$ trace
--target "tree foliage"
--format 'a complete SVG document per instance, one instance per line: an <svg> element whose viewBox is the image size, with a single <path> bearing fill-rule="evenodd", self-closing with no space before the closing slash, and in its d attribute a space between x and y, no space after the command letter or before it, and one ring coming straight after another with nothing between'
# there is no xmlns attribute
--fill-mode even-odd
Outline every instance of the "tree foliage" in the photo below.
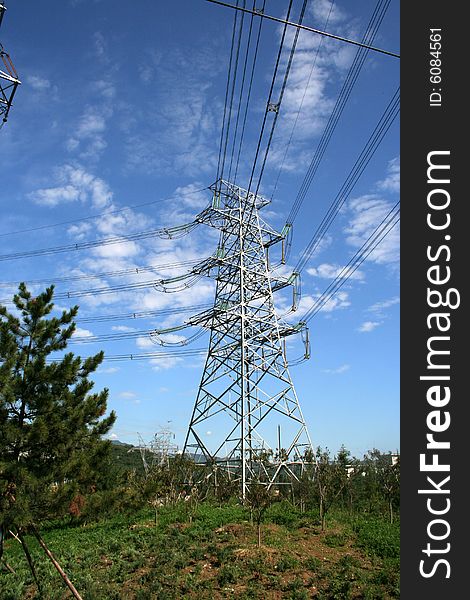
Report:
<svg viewBox="0 0 470 600"><path fill-rule="evenodd" d="M103 352L83 360L72 353L56 354L64 350L75 329L74 319L79 307L64 311L59 317L49 316L53 309L53 285L34 298L22 283L13 299L15 309L12 313L0 305L0 525L5 532L10 529L25 530L47 518L56 518L66 513L72 502L75 511L78 497L93 490L96 484L97 474L109 449L109 443L101 439L115 421L114 412L105 417L108 391L92 392L93 383L89 378L103 360Z"/></svg>

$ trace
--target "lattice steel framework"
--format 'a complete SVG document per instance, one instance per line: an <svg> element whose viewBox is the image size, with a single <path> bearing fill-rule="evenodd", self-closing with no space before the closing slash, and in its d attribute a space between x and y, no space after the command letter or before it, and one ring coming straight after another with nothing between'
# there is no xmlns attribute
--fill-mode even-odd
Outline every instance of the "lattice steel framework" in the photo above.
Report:
<svg viewBox="0 0 470 600"><path fill-rule="evenodd" d="M288 368L285 352L285 337L305 329L303 322L293 326L283 322L276 314L273 303L273 292L295 283L295 274L289 278L275 277L270 269L268 255L269 248L279 242L284 243L286 232L279 234L260 218L259 211L270 202L227 181L219 181L211 187L213 194L213 205L198 215L197 220L220 230L219 245L215 256L204 263L205 275L215 271L216 289L213 309L192 318L188 324L201 326L210 330L209 348L183 451L216 468L224 468L239 481L243 497L252 480L262 480L269 486L293 482L303 471L307 460L312 460L312 445Z"/></svg>
<svg viewBox="0 0 470 600"><path fill-rule="evenodd" d="M0 120L1 118L0 128L7 120L17 88L21 83L12 61L9 55L4 49L0 42ZM0 2L0 26L1 26L6 8L3 2Z"/></svg>

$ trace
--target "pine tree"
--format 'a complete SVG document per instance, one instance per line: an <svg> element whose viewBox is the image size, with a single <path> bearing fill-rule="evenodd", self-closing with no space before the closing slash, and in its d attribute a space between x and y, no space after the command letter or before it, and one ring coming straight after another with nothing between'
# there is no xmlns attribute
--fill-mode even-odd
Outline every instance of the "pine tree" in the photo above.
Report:
<svg viewBox="0 0 470 600"><path fill-rule="evenodd" d="M48 317L53 309L53 285L34 298L22 283L13 299L16 310L14 315L0 305L0 546L2 537L7 531L16 531L21 538L23 533L37 527L44 519L59 517L65 513L73 498L92 489L100 463L109 450L109 442L103 441L102 436L109 431L115 420L114 411L105 417L108 389L92 394L93 383L89 378L103 360L103 352L83 360L71 353L59 356L54 354L64 350L75 329L74 319L79 307L63 312L60 317Z"/></svg>

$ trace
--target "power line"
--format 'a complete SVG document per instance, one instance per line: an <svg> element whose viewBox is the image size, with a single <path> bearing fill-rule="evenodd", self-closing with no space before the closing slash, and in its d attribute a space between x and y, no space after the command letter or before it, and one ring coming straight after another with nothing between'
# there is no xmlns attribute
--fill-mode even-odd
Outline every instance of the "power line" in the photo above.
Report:
<svg viewBox="0 0 470 600"><path fill-rule="evenodd" d="M245 107L244 115L238 150L234 180L236 181L240 159L241 152L243 144L245 130L246 126L247 116L249 105L251 97L252 87L259 48L263 20L262 17L259 21L259 25L258 29L256 42L251 69L251 72L249 85ZM267 0L263 0L263 4L261 9L263 12ZM252 19L254 17L252 14Z"/></svg>
<svg viewBox="0 0 470 600"><path fill-rule="evenodd" d="M390 233L398 223L400 219L399 212L399 200L377 226L369 237L345 266L341 270L321 295L316 299L314 303L303 316L302 321L307 322L313 318L332 297L345 283L368 257Z"/></svg>
<svg viewBox="0 0 470 600"><path fill-rule="evenodd" d="M55 293L54 295L55 299L71 299L90 296L94 296L110 294L114 294L120 292L134 291L149 288L157 289L156 286L157 282L154 280L148 281L125 284L120 285L82 290L72 290L65 292ZM10 304L13 302L9 299L1 300L0 304Z"/></svg>
<svg viewBox="0 0 470 600"><path fill-rule="evenodd" d="M105 238L101 238L90 241L51 247L0 255L0 261L14 260L39 256L43 256L92 248L105 246L120 243L138 241L155 237L172 238L181 237L198 225L198 222L195 220L182 226L171 228L160 228L138 232L124 236L116 236Z"/></svg>
<svg viewBox="0 0 470 600"><path fill-rule="evenodd" d="M225 164L226 155L229 136L232 113L234 95L236 84L238 68L239 57L242 37L243 31L244 17L244 13L242 13L241 22L240 22L237 46L233 76L229 110L229 114L226 131L224 149L222 165L221 169L220 176L223 180L223 175ZM243 0L243 7L246 3L246 0ZM237 112L237 122L238 118L239 109Z"/></svg>
<svg viewBox="0 0 470 600"><path fill-rule="evenodd" d="M289 138L277 176L273 190L270 198L273 199L275 192L277 188L280 176L285 163L289 148L290 147L300 114L310 83L311 78L314 71L319 54L320 49L325 38L321 37L318 45L316 51L314 60L312 64L303 94ZM331 0L330 7L325 23L326 28L328 25L329 21L334 4L334 0Z"/></svg>
<svg viewBox="0 0 470 600"><path fill-rule="evenodd" d="M175 263L157 264L105 272L95 273L91 273L58 277L53 277L38 279L24 279L16 281L4 282L0 282L0 287L10 287L17 286L23 282L29 285L52 284L74 281L78 281L94 279L103 279L109 277L116 277L128 275L138 275L142 273L154 272L158 272L165 269L189 266L199 263L199 260L173 262Z"/></svg>
<svg viewBox="0 0 470 600"><path fill-rule="evenodd" d="M279 96L274 113L274 118L271 127L270 133L266 147L255 193L256 196L259 190L266 163L273 137L274 132L279 114L290 71L297 46L300 30L300 26L296 30L290 53ZM308 1L309 0L304 0L299 19L299 24L301 24L303 20Z"/></svg>
<svg viewBox="0 0 470 600"><path fill-rule="evenodd" d="M375 47L340 36L326 32L307 26L292 22L287 19L283 19L255 11L237 6L218 0L206 0L206 1L240 11L247 12L263 18L294 27L300 27L301 29L340 41L354 45L366 48L372 51L376 52L396 58L400 59L400 55L393 52Z"/></svg>
<svg viewBox="0 0 470 600"><path fill-rule="evenodd" d="M331 224L354 187L397 116L399 112L399 87L395 92L393 96L375 128L365 145L337 195L331 204L326 214L317 228L310 241L303 251L294 270L299 272L303 269L329 228Z"/></svg>
<svg viewBox="0 0 470 600"><path fill-rule="evenodd" d="M150 360L158 359L177 358L183 356L190 356L207 355L207 349L200 349L193 349L175 350L171 352L136 353L121 354L113 355L105 355L103 360L113 362L129 360L131 361ZM46 363L55 363L63 360L64 356L60 357L54 358L47 358ZM91 357L82 357L83 361Z"/></svg>
<svg viewBox="0 0 470 600"><path fill-rule="evenodd" d="M99 219L108 215L112 215L135 209L166 202L172 198L165 198L162 199L141 203L118 209L84 217L45 225L8 232L0 233L0 237L21 234L53 228L85 221ZM208 189L208 186L200 189L185 193L185 196L190 196L199 193Z"/></svg>
<svg viewBox="0 0 470 600"><path fill-rule="evenodd" d="M325 153L330 141L364 64L368 52L363 48L359 48L357 51L332 111L305 176L303 180L287 219L286 223L292 225L298 213ZM381 0L376 5L363 37L363 41L373 41L387 10L391 0L389 0L385 3Z"/></svg>
<svg viewBox="0 0 470 600"><path fill-rule="evenodd" d="M238 14L239 13L235 12L232 30L231 46L228 70L227 77L222 124L219 148L217 170L217 181L221 178L223 169L222 160L223 143L228 102L232 68L233 54L235 42L237 18ZM230 120L230 112L228 117ZM237 7L238 5L238 0L237 1Z"/></svg>
<svg viewBox="0 0 470 600"><path fill-rule="evenodd" d="M114 321L120 321L142 319L172 315L181 313L202 311L211 308L212 304L201 304L199 305L185 306L154 310L150 311L139 311L124 313L119 313L99 315L92 317L77 317L76 322L81 324L90 323L96 323Z"/></svg>
<svg viewBox="0 0 470 600"><path fill-rule="evenodd" d="M235 128L233 139L229 170L228 176L228 180L230 180L231 176L233 162L236 142L239 124L241 105L242 107L243 94L245 83L248 61L249 54L253 30L254 15L251 15L250 23L243 67L242 80L240 85L240 89L238 103L238 107ZM256 0L253 0L253 9L256 4Z"/></svg>
<svg viewBox="0 0 470 600"><path fill-rule="evenodd" d="M260 150L266 124L268 114L272 109L271 103L273 92L281 57L287 30L287 24L285 24L282 34L274 70L271 83L266 107L259 137L252 168L249 182L247 190L247 194L249 194L251 189L253 179ZM289 17L292 8L293 0L290 0L287 12L287 17Z"/></svg>

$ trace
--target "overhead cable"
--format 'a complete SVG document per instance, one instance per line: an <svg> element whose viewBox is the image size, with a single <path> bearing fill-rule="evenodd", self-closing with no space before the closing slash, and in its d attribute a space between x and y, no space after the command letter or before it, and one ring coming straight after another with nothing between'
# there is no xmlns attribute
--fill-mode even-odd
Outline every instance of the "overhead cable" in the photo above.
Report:
<svg viewBox="0 0 470 600"><path fill-rule="evenodd" d="M28 228L7 232L0 233L0 237L26 233L58 227L91 220L100 219L105 216L118 214L124 212L165 202L166 202L170 199L166 198L133 205L119 209L103 212L98 214L70 220ZM191 196L206 190L209 188L207 186L203 188L189 192L185 192L185 196Z"/></svg>
<svg viewBox="0 0 470 600"><path fill-rule="evenodd" d="M336 101L335 105L330 115L307 171L286 221L287 224L292 225L296 218L302 204L310 187L321 162L341 116L347 103L367 57L367 50L361 46L357 51ZM390 4L391 0L379 0L376 5L363 36L363 41L373 42L386 12ZM278 178L280 174L279 169Z"/></svg>
<svg viewBox="0 0 470 600"><path fill-rule="evenodd" d="M299 27L304 30L350 44L366 48L372 51L400 59L399 54L386 50L368 45L363 43L340 36L326 32L304 25L300 25L297 23L291 22L287 19L278 18L264 13L262 15L255 11L237 6L218 0L206 0L209 2L237 10L254 14L257 16L261 16L265 19L270 20L294 27Z"/></svg>
<svg viewBox="0 0 470 600"><path fill-rule="evenodd" d="M307 322L313 318L332 297L338 291L369 256L378 247L400 221L399 200L389 211L367 239L346 265L345 265L326 289L315 301L302 318L302 321Z"/></svg>
<svg viewBox="0 0 470 600"><path fill-rule="evenodd" d="M304 249L294 269L297 272L301 272L325 235L339 211L352 191L357 182L397 116L399 112L399 87L395 92L374 130L369 137L369 138L339 191L308 244Z"/></svg>

